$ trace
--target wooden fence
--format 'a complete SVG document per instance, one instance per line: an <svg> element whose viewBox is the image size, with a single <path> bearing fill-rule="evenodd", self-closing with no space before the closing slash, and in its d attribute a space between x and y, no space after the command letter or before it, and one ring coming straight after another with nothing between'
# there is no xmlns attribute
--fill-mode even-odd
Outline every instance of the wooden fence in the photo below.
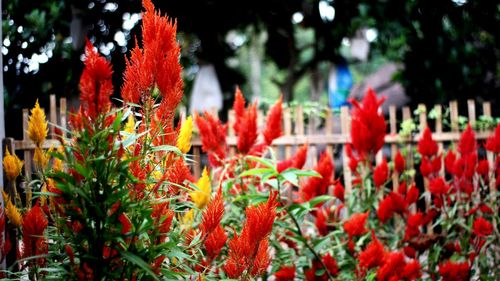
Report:
<svg viewBox="0 0 500 281"><path fill-rule="evenodd" d="M309 147L309 168L316 163L318 151L324 148L330 153L335 155L336 162L341 163L342 173L347 194L351 189L352 176L348 166L349 160L346 156L346 143L350 143L350 113L348 107L342 107L338 113L327 109L321 118L319 113L306 116L303 107L299 106L293 109L287 108L283 109L283 136L277 139L273 143L278 159L284 159L290 157L297 146L308 143ZM434 129L433 138L438 142L440 153L446 145L457 141L460 137L458 103L452 100L449 104L449 118L443 118L445 110L441 104L434 107L435 118L428 120L427 115L427 108L421 104L418 109L419 129L420 133L428 123ZM409 107L403 107L401 111L397 110L395 106L389 106L389 130L385 138L385 148L379 152L376 158L379 163L384 156L393 159L399 146L409 148L419 140L419 133L415 136L401 137L398 133L398 129L402 121L412 119L412 113ZM27 134L29 110L23 109L23 129L24 135L22 140L15 140L9 137L3 141L9 150L23 156L25 161L24 174L28 180L32 172L34 144L29 140ZM55 123L63 128L67 128L67 113L66 98L60 98L58 106L55 96L51 94L49 112L49 136L43 147L48 148L59 143L54 138ZM193 146L192 153L194 161L191 167L196 178L200 175L202 159L201 142L199 138L195 136L192 141ZM229 146L230 153L234 154L237 140L232 129L232 122L234 118L234 114L231 110L228 114L229 124L227 142ZM474 127L477 121L478 110L474 101L470 99L467 103L468 111L466 115L470 124ZM493 131L489 130L476 130L476 139L485 140ZM491 106L489 102L484 102L480 110L483 116L491 116ZM260 129L264 124L264 114L259 111L258 122ZM398 175L393 174L393 189L398 187ZM494 181L491 181L490 190L492 195L495 191ZM492 164L493 155L489 152L487 156ZM181 117L185 115L185 109L181 109ZM425 189L428 190L428 182L424 182ZM430 205L430 195L425 202ZM441 171L444 175L444 164ZM413 162L407 164L413 167ZM494 173L491 167L490 173ZM449 126L449 130L444 129Z"/></svg>

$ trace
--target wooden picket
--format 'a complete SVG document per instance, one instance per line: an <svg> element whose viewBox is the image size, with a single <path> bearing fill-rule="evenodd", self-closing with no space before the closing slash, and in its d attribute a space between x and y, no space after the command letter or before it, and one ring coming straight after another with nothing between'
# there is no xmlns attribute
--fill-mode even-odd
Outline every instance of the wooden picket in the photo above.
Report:
<svg viewBox="0 0 500 281"><path fill-rule="evenodd" d="M324 148L330 155L340 154L338 161L342 164L341 175L336 175L335 178L342 178L346 189L347 194L352 190L352 172L349 168L349 161L346 151L346 144L350 142L350 115L349 108L345 106L341 108L339 114L327 108L324 115L326 119L321 120L318 114L314 116L308 116L306 125L305 119L304 108L300 105L293 109L289 108L283 108L283 136L275 140L273 144L278 159L284 159L292 156L297 147L306 143L310 146L307 167L315 166L320 149ZM443 107L437 104L434 108L436 115L434 120L427 120L427 109L423 104L418 107L419 132L422 132L426 124L431 123L434 128L433 138L438 142L440 154L446 146L457 142L460 137L458 103L452 100L449 104L449 131L444 131ZM398 134L398 111L394 105L389 107L388 133L385 138L387 149L378 153L376 157L377 162L382 161L383 157L393 160L398 150L404 147L409 152L418 140L420 134L416 136L403 137ZM28 180L32 172L34 144L29 140L26 132L28 124L29 109L23 109L23 130L24 134L22 140L5 139L3 145L13 152L24 157L24 175ZM53 94L50 98L49 118L50 122L48 139L44 144L44 148L59 145L55 137L55 129L58 125L64 130L67 126L67 107L65 98L60 98L58 106L56 98ZM192 140L192 171L196 178L200 176L202 169L201 165L204 156L202 152L200 139L196 134ZM234 113L231 109L228 113L228 134L227 141L230 155L235 155L237 140L233 129L234 119ZM467 116L472 126L477 122L478 112L474 100L468 100L467 105ZM399 120L407 120L412 118L410 107L402 107ZM483 102L481 110L483 116L491 116L491 106L490 102ZM481 130L476 130L476 139L481 140L486 139L493 132ZM258 111L258 125L261 129L266 122L263 112ZM399 175L393 172L392 177L394 191L399 185ZM414 167L413 158L411 154L407 159L407 167ZM490 181L490 191L493 196L496 191L494 181ZM425 204L427 208L431 205L431 199L429 193L425 198ZM494 155L487 151L487 159L493 164ZM186 118L186 109L180 109L181 119ZM324 120L322 131L317 131L319 122ZM493 177L495 167L491 165L489 174ZM425 179L424 184L425 191L429 189L429 184ZM444 176L444 162L440 173ZM411 184L415 179L409 178L407 183Z"/></svg>

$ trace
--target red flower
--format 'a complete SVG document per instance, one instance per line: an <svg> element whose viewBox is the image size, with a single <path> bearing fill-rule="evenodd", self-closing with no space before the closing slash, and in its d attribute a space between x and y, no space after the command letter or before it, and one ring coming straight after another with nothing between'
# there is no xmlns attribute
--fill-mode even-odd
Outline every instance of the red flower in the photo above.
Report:
<svg viewBox="0 0 500 281"><path fill-rule="evenodd" d="M378 188L385 184L389 177L389 168L386 159L384 158L382 162L374 169L374 175L373 175L375 186Z"/></svg>
<svg viewBox="0 0 500 281"><path fill-rule="evenodd" d="M486 236L490 236L493 231L493 227L491 223L482 217L479 217L475 219L473 225L473 233L477 236L481 237Z"/></svg>
<svg viewBox="0 0 500 281"><path fill-rule="evenodd" d="M430 157L435 155L436 153L437 155L438 149L437 142L435 142L432 138L432 134L429 128L430 127L426 127L423 133L422 137L419 141L418 146L418 150L421 155L424 156Z"/></svg>
<svg viewBox="0 0 500 281"><path fill-rule="evenodd" d="M211 260L215 259L219 254L225 244L227 240L227 236L224 230L221 225L218 225L207 237L204 243L208 258Z"/></svg>
<svg viewBox="0 0 500 281"><path fill-rule="evenodd" d="M359 236L364 234L368 231L365 226L366 224L369 213L367 212L365 213L356 213L351 216L344 224L343 226L345 231L348 235L350 237Z"/></svg>
<svg viewBox="0 0 500 281"><path fill-rule="evenodd" d="M216 195L208 204L202 216L202 222L200 226L201 232L202 230L203 235L207 235L215 230L219 225L224 213L224 207L222 197L222 191L223 190L219 189Z"/></svg>
<svg viewBox="0 0 500 281"><path fill-rule="evenodd" d="M486 142L485 147L488 150L498 154L499 152L500 154L500 122L495 129L495 130L494 134L489 137Z"/></svg>
<svg viewBox="0 0 500 281"><path fill-rule="evenodd" d="M475 134L470 125L471 124L468 124L466 129L461 135L458 146L458 152L463 156L473 153L476 153L477 147L476 145Z"/></svg>
<svg viewBox="0 0 500 281"><path fill-rule="evenodd" d="M327 223L328 219L326 215L325 214L323 209L319 209L316 214L315 225L317 229L320 236L324 236L328 234L328 230Z"/></svg>
<svg viewBox="0 0 500 281"><path fill-rule="evenodd" d="M482 159L484 160L479 161L476 169L477 173L482 176L487 176L489 172L489 163L487 159Z"/></svg>
<svg viewBox="0 0 500 281"><path fill-rule="evenodd" d="M362 158L376 154L384 144L384 141L386 129L386 125L383 114L378 110L384 99L377 100L375 92L371 89L368 90L360 105L356 100L351 100L351 102L355 107L352 114L351 131L351 138L352 144Z"/></svg>
<svg viewBox="0 0 500 281"><path fill-rule="evenodd" d="M162 98L160 106L160 110L163 116L173 117L173 112L182 98L183 92L183 82L181 76L181 68L179 60L180 56L180 48L176 39L176 22L161 16L159 12L156 12L151 0L143 0L143 6L145 11L142 15L142 50L137 46L132 50L130 59L127 60L124 76L124 84L122 88L122 96L125 102L139 103L141 98L149 99L151 94L157 87L161 94Z"/></svg>
<svg viewBox="0 0 500 281"><path fill-rule="evenodd" d="M450 149L447 153L444 162L445 160L445 168L448 173L453 174L455 173L455 168L454 170L455 164L456 158L457 158L455 153L451 150Z"/></svg>
<svg viewBox="0 0 500 281"><path fill-rule="evenodd" d="M420 166L420 171L423 177L428 177L433 171L432 163L428 157L423 155Z"/></svg>
<svg viewBox="0 0 500 281"><path fill-rule="evenodd" d="M294 265L292 266L283 266L274 274L275 278L276 281L287 281L295 279L296 269Z"/></svg>
<svg viewBox="0 0 500 281"><path fill-rule="evenodd" d="M44 254L48 252L48 247L43 236L43 234L48 225L48 221L44 214L42 209L37 205L32 208L24 215L22 227L23 240L24 248L23 247L24 252L23 257L26 258L33 256ZM43 265L45 263L45 259L39 258L38 257L37 262L39 265Z"/></svg>
<svg viewBox="0 0 500 281"><path fill-rule="evenodd" d="M333 192L335 197L339 199L340 201L344 202L344 197L345 191L344 186L340 183L342 182L338 181L335 186Z"/></svg>
<svg viewBox="0 0 500 281"><path fill-rule="evenodd" d="M391 199L393 205L392 208L394 211L395 212L401 214L406 213L407 205L407 204L404 197L401 194L391 191L389 195L389 196Z"/></svg>
<svg viewBox="0 0 500 281"><path fill-rule="evenodd" d="M202 144L202 150L208 153L209 159L210 164L215 167L222 165L222 161L225 157L227 148L226 141L226 126L222 125L220 121L208 113L205 113L203 117L195 115L195 122L199 130Z"/></svg>
<svg viewBox="0 0 500 281"><path fill-rule="evenodd" d="M381 242L377 238L372 229L372 241L368 245L365 250L364 250L359 254L358 259L359 263L358 264L362 272L378 266L382 265L383 260L385 255L385 250Z"/></svg>
<svg viewBox="0 0 500 281"><path fill-rule="evenodd" d="M459 263L455 263L450 261L448 261L439 266L439 273L442 277L442 281L468 281L469 279L470 271L470 267L468 263L466 262Z"/></svg>
<svg viewBox="0 0 500 281"><path fill-rule="evenodd" d="M429 190L431 194L437 197L439 197L447 194L449 190L450 187L446 183L442 177L438 177L431 180L429 184Z"/></svg>
<svg viewBox="0 0 500 281"><path fill-rule="evenodd" d="M273 106L268 113L268 115L265 129L263 133L265 142L267 145L271 145L272 141L282 135L282 95L278 100Z"/></svg>
<svg viewBox="0 0 500 281"><path fill-rule="evenodd" d="M377 281L385 281L400 280L400 278L403 273L404 269L406 265L404 254L400 252L392 252L385 255L383 264L377 271Z"/></svg>
<svg viewBox="0 0 500 281"><path fill-rule="evenodd" d="M392 204L393 204L392 200L390 196L386 196L380 203L377 210L377 216L382 223L384 223L389 219L391 218L394 212Z"/></svg>
<svg viewBox="0 0 500 281"><path fill-rule="evenodd" d="M235 93L235 99L233 105L233 109L235 113L235 121L233 125L233 130L234 128L235 135L239 135L239 129L241 122L241 121L244 117L245 111L245 100L243 95L239 87L237 87Z"/></svg>
<svg viewBox="0 0 500 281"><path fill-rule="evenodd" d="M417 213L409 215L406 226L405 235L405 240L408 240L419 235L421 233L420 230L420 226L423 225L424 220L424 216L421 212L417 212Z"/></svg>
<svg viewBox="0 0 500 281"><path fill-rule="evenodd" d="M247 154L255 143L257 139L258 134L257 133L257 104L255 103L248 107L240 122L240 128L244 128L244 130L239 130L238 140L237 145L239 151L244 154Z"/></svg>
<svg viewBox="0 0 500 281"><path fill-rule="evenodd" d="M414 184L408 189L405 200L408 205L415 203L418 199L419 195L419 191L417 187Z"/></svg>
<svg viewBox="0 0 500 281"><path fill-rule="evenodd" d="M273 223L276 216L276 199L278 194L275 192L271 192L268 201L257 206L251 206L246 209L247 220L245 221L240 237L236 233L229 243L228 258L223 268L228 277L235 279L239 278L241 274L251 266L252 268L251 275L254 276L260 275L267 267L270 261L268 250L268 237L272 230Z"/></svg>
<svg viewBox="0 0 500 281"><path fill-rule="evenodd" d="M401 277L405 278L405 280L410 281L419 279L421 276L421 266L419 262L415 260L411 260L413 261L408 262L405 266Z"/></svg>
<svg viewBox="0 0 500 281"><path fill-rule="evenodd" d="M127 234L131 231L132 227L132 222L131 224L130 220L125 213L121 213L119 217L118 218L119 223L120 221L121 227L121 234Z"/></svg>
<svg viewBox="0 0 500 281"><path fill-rule="evenodd" d="M296 152L292 157L292 158L288 159L278 162L277 167L278 172L280 173L289 168L292 168L301 169L304 165L306 161L308 148L308 144L307 143L298 148Z"/></svg>
<svg viewBox="0 0 500 281"><path fill-rule="evenodd" d="M321 178L317 177L313 177L309 178L307 182L301 186L300 191L303 201L308 201L317 196L323 195L327 193L328 187L330 186L333 175L334 165L331 155L326 151L322 153L315 169L321 176Z"/></svg>
<svg viewBox="0 0 500 281"><path fill-rule="evenodd" d="M84 111L90 118L94 118L99 114L108 112L111 106L110 96L113 94L112 71L111 65L105 58L100 56L87 39L85 51L86 55L84 62L85 66L80 79L80 92L81 90L80 98Z"/></svg>
<svg viewBox="0 0 500 281"><path fill-rule="evenodd" d="M331 276L335 276L337 275L339 270L338 267L336 260L328 253L322 257L323 262Z"/></svg>
<svg viewBox="0 0 500 281"><path fill-rule="evenodd" d="M398 174L401 174L405 169L405 160L400 151L398 150L394 159L395 170L396 170Z"/></svg>

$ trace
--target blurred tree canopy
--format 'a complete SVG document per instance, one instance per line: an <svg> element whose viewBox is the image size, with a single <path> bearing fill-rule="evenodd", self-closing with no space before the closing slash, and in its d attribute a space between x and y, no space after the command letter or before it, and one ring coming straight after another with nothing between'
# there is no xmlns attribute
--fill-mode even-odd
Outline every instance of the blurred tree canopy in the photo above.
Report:
<svg viewBox="0 0 500 281"><path fill-rule="evenodd" d="M210 0L160 1L152 1L164 13L177 20L183 52L181 58L185 71L187 93L200 63L211 63L215 66L223 92L229 97L237 84L243 84L247 76L231 63L239 49L255 43L256 38L263 38L261 55L280 71L268 77L289 101L293 98L293 89L306 76L322 70L322 63L341 61L341 43L363 29L376 30L377 37L371 44L370 57L381 57L404 64L404 70L395 78L402 82L413 103L433 104L451 99L471 98L493 100L500 87L500 54L498 30L500 23L500 3L493 1L448 0L436 1L412 0L408 1L388 0L379 1L359 0L262 0L250 1ZM133 47L139 30L141 5L140 0L79 0L75 1L47 0L31 1L10 0L3 1L2 22L3 33L2 46L6 112L6 124L19 124L21 107L30 107L36 97L47 100L50 93L71 97L76 96L84 40L87 36L100 51L113 61L115 86L118 94L124 66L125 53ZM12 128L7 127L7 133L16 136Z"/></svg>

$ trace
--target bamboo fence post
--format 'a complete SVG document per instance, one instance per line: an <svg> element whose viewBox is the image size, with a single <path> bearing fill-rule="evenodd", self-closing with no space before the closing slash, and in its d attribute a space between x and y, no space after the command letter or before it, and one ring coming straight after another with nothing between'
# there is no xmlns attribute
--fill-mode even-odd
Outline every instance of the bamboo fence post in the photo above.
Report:
<svg viewBox="0 0 500 281"><path fill-rule="evenodd" d="M284 132L284 136L288 137L292 135L292 124L291 117L290 108L284 108L283 111L283 116ZM285 145L285 159L289 159L292 155L292 147L290 144L286 144L288 145Z"/></svg>
<svg viewBox="0 0 500 281"><path fill-rule="evenodd" d="M49 125L49 137L50 139L54 139L55 137L55 127L57 124L57 105L56 96L53 94L51 94L49 100L50 100L49 115L50 124Z"/></svg>
<svg viewBox="0 0 500 281"><path fill-rule="evenodd" d="M62 137L64 137L66 136L67 122L67 101L64 97L60 99L60 125L62 129L61 131Z"/></svg>
<svg viewBox="0 0 500 281"><path fill-rule="evenodd" d="M231 137L235 137L234 125L235 121L235 113L232 109L228 111L228 122L227 120L228 128L228 136ZM236 150L235 146L230 146L229 149L229 155L232 157L236 155Z"/></svg>
<svg viewBox="0 0 500 281"><path fill-rule="evenodd" d="M437 134L441 134L443 132L442 119L442 109L441 105L435 105L434 109L436 113L435 130ZM444 151L444 143L442 142L438 142L438 154L441 154L441 168L439 172L439 175L443 177L445 176L444 159L444 155L442 154Z"/></svg>
<svg viewBox="0 0 500 281"><path fill-rule="evenodd" d="M392 135L396 135L397 133L397 123L396 108L394 105L390 105L392 106L389 106L389 116L390 134ZM392 177L393 191L397 190L399 186L399 176L400 176L396 169L393 169ZM395 163L395 159L397 152L397 146L394 142L390 145L391 147L391 158L393 163Z"/></svg>

